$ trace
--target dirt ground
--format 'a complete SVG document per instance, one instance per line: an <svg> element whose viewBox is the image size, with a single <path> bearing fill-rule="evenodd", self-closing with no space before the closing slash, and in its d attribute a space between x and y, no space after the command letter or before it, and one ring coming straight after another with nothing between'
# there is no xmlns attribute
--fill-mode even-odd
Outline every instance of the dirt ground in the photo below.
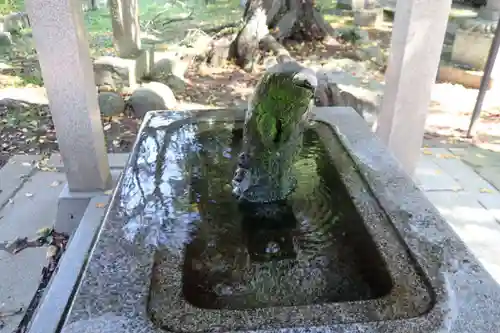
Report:
<svg viewBox="0 0 500 333"><path fill-rule="evenodd" d="M263 66L257 66L256 73L247 73L231 64L216 68L205 65L193 64L186 74L187 87L184 92L176 94L178 102L196 103L216 107L233 107L242 106L250 95L262 72ZM57 140L48 105L32 105L28 107L0 107L0 168L13 154L40 154L47 155L58 150ZM485 144L498 145L500 134L500 109L484 113L480 122L480 134L473 139L463 138L471 113L443 109L440 105L431 105L425 140L425 145L458 145ZM102 117L108 153L130 152L140 124L140 120L123 115L116 117ZM315 61L327 63L329 59L348 58L359 60L351 46L340 44L334 40L328 40L324 43L298 43L286 45L293 57L300 61L314 57ZM13 75L1 75L0 82L15 79ZM381 81L384 73L380 73Z"/></svg>

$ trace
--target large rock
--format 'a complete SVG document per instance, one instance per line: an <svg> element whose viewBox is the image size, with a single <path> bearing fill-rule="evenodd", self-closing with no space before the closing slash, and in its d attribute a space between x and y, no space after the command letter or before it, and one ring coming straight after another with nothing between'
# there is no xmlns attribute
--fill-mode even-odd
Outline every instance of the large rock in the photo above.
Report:
<svg viewBox="0 0 500 333"><path fill-rule="evenodd" d="M175 108L177 106L177 102L173 92L167 85L157 82L150 82L140 87L133 92L128 101L128 103L131 108L134 115L138 118L142 118L148 111L157 110L167 110Z"/></svg>
<svg viewBox="0 0 500 333"><path fill-rule="evenodd" d="M10 88L0 89L0 105L11 104L25 104L44 105L48 105L48 99L46 91L44 87L24 87L22 88Z"/></svg>
<svg viewBox="0 0 500 333"><path fill-rule="evenodd" d="M0 31L0 48L10 47L12 44L12 37L10 33L8 32L4 32Z"/></svg>
<svg viewBox="0 0 500 333"><path fill-rule="evenodd" d="M193 60L198 55L199 51L193 48L187 47L178 47L169 51L159 52L155 52L154 57L154 63L152 71L152 76L154 80L165 83L175 91L183 91L186 85L185 74Z"/></svg>
<svg viewBox="0 0 500 333"><path fill-rule="evenodd" d="M111 92L100 92L98 96L99 107L102 115L107 116L113 116L118 115L124 112L125 108L125 103L121 95L117 93Z"/></svg>
<svg viewBox="0 0 500 333"><path fill-rule="evenodd" d="M354 18L353 23L358 26L367 27L371 27L376 26L383 22L383 8L372 8L370 9L359 9L354 11Z"/></svg>
<svg viewBox="0 0 500 333"><path fill-rule="evenodd" d="M98 57L94 62L95 81L97 86L106 85L116 89L132 86L138 82L138 80L149 74L151 59L151 53L147 50L142 50L139 55L133 58L124 58L109 56Z"/></svg>
<svg viewBox="0 0 500 333"><path fill-rule="evenodd" d="M18 33L22 30L30 27L30 24L27 13L11 13L3 18L3 31L4 31L12 33Z"/></svg>

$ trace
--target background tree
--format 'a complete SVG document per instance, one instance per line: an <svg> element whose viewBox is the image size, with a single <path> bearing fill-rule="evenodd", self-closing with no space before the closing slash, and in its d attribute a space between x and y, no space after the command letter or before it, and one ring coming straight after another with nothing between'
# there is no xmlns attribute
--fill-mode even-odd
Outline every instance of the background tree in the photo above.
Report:
<svg viewBox="0 0 500 333"><path fill-rule="evenodd" d="M109 0L108 4L110 9L114 44L119 56L125 58L132 57L137 54L141 47L140 36L139 13L139 9L138 0Z"/></svg>
<svg viewBox="0 0 500 333"><path fill-rule="evenodd" d="M289 55L287 51L278 42L288 39L303 41L323 40L327 35L334 35L333 28L326 22L315 6L315 0L247 0L243 16L244 24L232 44L231 51L231 57L233 57L238 65L246 70L250 70L255 62L259 48L273 52L279 55Z"/></svg>

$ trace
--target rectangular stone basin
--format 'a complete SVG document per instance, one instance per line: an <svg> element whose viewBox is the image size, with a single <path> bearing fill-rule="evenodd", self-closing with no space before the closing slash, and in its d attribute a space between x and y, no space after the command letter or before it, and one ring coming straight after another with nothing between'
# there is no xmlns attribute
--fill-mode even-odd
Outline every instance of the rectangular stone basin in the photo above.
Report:
<svg viewBox="0 0 500 333"><path fill-rule="evenodd" d="M303 150L298 162L296 198L291 199L285 204L290 212L276 227L273 221L245 221L228 186L236 166L237 156L241 149L243 123L236 121L227 129L229 122L203 123L201 119L197 125L198 158L191 162L191 176L188 196L198 198L190 202L190 209L200 213L194 218L182 253L176 254L177 249L169 244L156 253L151 286L149 309L152 320L159 326L169 331L180 332L200 332L208 330L216 324L221 330L234 331L244 323L246 329L286 327L291 320L302 325L354 322L360 320L384 319L406 318L420 315L430 308L432 299L424 279L401 243L390 230L391 224L356 170L354 163L330 128L319 122L306 131ZM276 258L265 258L268 244L277 248ZM290 317L290 307L294 307L301 321ZM172 275L180 266L183 270L178 274ZM272 228L260 227L255 224L270 225Z"/></svg>
<svg viewBox="0 0 500 333"><path fill-rule="evenodd" d="M303 150L296 166L297 188L292 196L278 205L283 212L280 219L249 219L231 193L230 183L241 144L243 111L221 110L182 112L150 112L144 121L133 152L116 189L100 232L63 325L62 332L142 332L371 332L423 333L436 332L500 332L498 306L491 306L500 300L498 287L452 231L353 109L347 108L315 108L316 123L306 131ZM273 210L276 206L268 205L257 209Z"/></svg>

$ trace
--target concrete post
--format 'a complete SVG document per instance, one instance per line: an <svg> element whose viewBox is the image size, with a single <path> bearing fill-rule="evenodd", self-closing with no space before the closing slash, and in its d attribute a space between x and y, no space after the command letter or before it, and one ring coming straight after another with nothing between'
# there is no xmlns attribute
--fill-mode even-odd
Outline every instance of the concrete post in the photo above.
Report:
<svg viewBox="0 0 500 333"><path fill-rule="evenodd" d="M388 66L385 76L386 82L380 115L376 125L376 132L400 161L407 172L412 176L419 158L419 153L423 139L425 123L431 95L431 89L435 81L452 0L408 0L397 2Z"/></svg>
<svg viewBox="0 0 500 333"><path fill-rule="evenodd" d="M71 192L89 192L109 189L111 182L111 178L108 163L93 71L82 11L81 0L26 0L26 7L33 30L33 35L39 59L45 87L47 91L51 113L56 128L59 147L65 168L68 183L68 187Z"/></svg>

